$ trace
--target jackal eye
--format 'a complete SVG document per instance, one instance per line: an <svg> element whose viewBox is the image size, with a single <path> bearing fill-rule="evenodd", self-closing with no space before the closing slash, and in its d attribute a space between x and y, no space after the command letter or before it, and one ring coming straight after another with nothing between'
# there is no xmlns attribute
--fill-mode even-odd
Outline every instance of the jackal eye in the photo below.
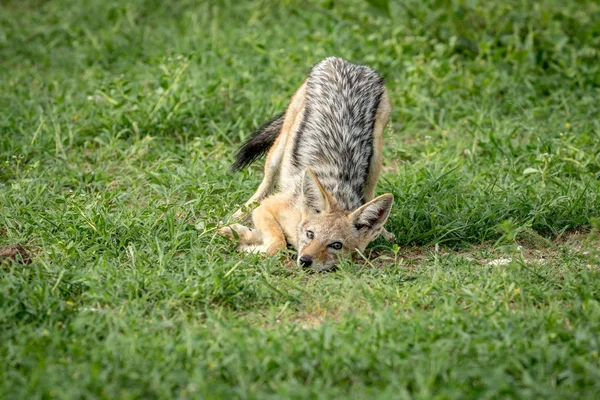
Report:
<svg viewBox="0 0 600 400"><path fill-rule="evenodd" d="M328 246L336 250L340 250L343 246L344 245L340 242L333 242Z"/></svg>
<svg viewBox="0 0 600 400"><path fill-rule="evenodd" d="M306 230L306 235L308 239L313 239L314 237L314 232L309 230L307 232Z"/></svg>

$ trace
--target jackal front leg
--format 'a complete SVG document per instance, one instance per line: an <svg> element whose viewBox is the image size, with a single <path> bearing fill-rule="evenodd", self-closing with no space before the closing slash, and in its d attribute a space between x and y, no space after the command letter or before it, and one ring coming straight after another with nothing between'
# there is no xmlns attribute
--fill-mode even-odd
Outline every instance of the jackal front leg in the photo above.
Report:
<svg viewBox="0 0 600 400"><path fill-rule="evenodd" d="M278 210L269 201L265 201L252 214L254 225L260 233L262 237L262 244L259 250L261 252L265 252L270 255L276 254L278 251L286 248L286 239L282 228L278 220L277 215Z"/></svg>
<svg viewBox="0 0 600 400"><path fill-rule="evenodd" d="M252 212L252 217L255 228L249 228L238 223L220 229L218 233L236 241L236 235L239 239L238 250L253 253L266 253L270 255L276 254L280 250L286 248L286 238L282 226L280 225L279 218L280 213L285 212L287 205L280 195L276 195L266 199L261 205Z"/></svg>
<svg viewBox="0 0 600 400"><path fill-rule="evenodd" d="M375 196L376 186L379 179L383 164L382 158L383 154L383 134L390 117L391 111L391 102L387 90L383 91L376 113L373 131L373 152L370 163L369 172L365 188L365 201L371 201ZM385 240L390 242L394 240L395 235L384 228L382 234Z"/></svg>
<svg viewBox="0 0 600 400"><path fill-rule="evenodd" d="M250 228L238 223L237 223L221 228L218 232L223 236L235 241L235 240L239 239L238 246L238 250L251 253L260 252L264 252L262 244L262 233L257 229Z"/></svg>
<svg viewBox="0 0 600 400"><path fill-rule="evenodd" d="M262 236L262 244L265 252L271 255L286 248L288 244L294 247L297 247L297 230L302 217L300 210L296 205L294 193L285 193L281 192L266 198L256 210L252 214L254 225Z"/></svg>
<svg viewBox="0 0 600 400"><path fill-rule="evenodd" d="M249 200L245 204L245 208L256 202L261 201L272 193L276 183L286 151L289 140L293 140L293 134L297 129L301 122L305 103L306 91L306 83L303 84L294 95L286 111L280 133L267 154L264 170L264 178L256 191ZM236 220L242 218L244 214L243 209L238 209L233 216Z"/></svg>

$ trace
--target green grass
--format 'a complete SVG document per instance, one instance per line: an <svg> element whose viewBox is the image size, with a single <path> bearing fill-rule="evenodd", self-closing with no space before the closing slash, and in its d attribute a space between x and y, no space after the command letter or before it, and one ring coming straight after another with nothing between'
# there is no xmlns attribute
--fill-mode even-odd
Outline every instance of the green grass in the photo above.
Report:
<svg viewBox="0 0 600 400"><path fill-rule="evenodd" d="M477 1L407 0L392 2L388 15L365 1L287 1L32 0L4 0L0 8L0 255L0 398L473 398L597 398L600 391L600 243L597 233L600 223L600 5L594 1ZM228 170L235 148L259 124L283 109L314 63L331 54L376 67L386 79L394 107L385 145L385 170L377 192L394 192L396 202L388 225L398 243L374 242L368 262L343 262L338 272L308 275L294 267L293 254L270 258L236 254L232 243L214 234L213 226L250 196L262 177L260 164L233 176ZM8 256L19 245L28 259Z"/></svg>

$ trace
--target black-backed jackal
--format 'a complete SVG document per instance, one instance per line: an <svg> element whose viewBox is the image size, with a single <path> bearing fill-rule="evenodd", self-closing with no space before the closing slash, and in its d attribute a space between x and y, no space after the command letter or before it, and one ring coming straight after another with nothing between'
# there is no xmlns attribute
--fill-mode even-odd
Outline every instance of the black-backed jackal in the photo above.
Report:
<svg viewBox="0 0 600 400"><path fill-rule="evenodd" d="M383 133L391 111L390 101L382 79L377 72L365 66L352 64L342 59L330 57L314 66L307 79L294 95L286 111L264 125L248 139L238 151L233 169L238 170L249 164L268 150L264 171L264 178L258 189L245 205L261 202L252 212L253 229L237 223L219 230L222 235L239 239L239 250L273 254L290 244L298 251L298 264L305 268L324 270L334 265L341 256L364 250L368 244L383 232L391 237L383 228L393 204L393 194L384 194L374 199L375 190L382 166ZM241 209L234 214L234 218L242 218L244 214Z"/></svg>

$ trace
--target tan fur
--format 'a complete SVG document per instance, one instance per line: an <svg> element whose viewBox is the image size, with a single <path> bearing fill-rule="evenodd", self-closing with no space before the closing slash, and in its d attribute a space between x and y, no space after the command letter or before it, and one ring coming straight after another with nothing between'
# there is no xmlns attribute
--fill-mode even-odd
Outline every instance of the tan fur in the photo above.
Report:
<svg viewBox="0 0 600 400"><path fill-rule="evenodd" d="M349 256L356 250L363 251L370 242L383 232L388 240L394 237L382 228L388 216L394 198L390 193L373 200L382 165L383 133L391 112L391 106L387 91L384 91L376 113L373 134L373 152L363 194L368 203L353 212L342 211L337 205L332 197L323 187L316 176L308 169L305 174L303 181L316 184L328 209L323 213L317 215L310 211L294 191L298 178L292 174L291 161L295 136L303 117L306 99L306 81L294 95L286 112L281 132L266 157L264 178L257 190L245 204L249 206L257 201L261 203L252 213L253 229L237 223L223 228L218 232L234 240L233 229L239 234L239 250L275 254L289 244L298 250L299 259L304 256L311 257L316 269L327 269L336 263L339 257ZM365 229L357 230L355 225L362 212L369 211L383 204L386 208L381 214L376 226ZM342 250L336 250L331 247L333 242L340 242L344 244ZM242 208L234 213L234 218L241 219L244 214ZM307 230L315 233L314 240L307 239ZM277 183L280 193L272 194Z"/></svg>
<svg viewBox="0 0 600 400"><path fill-rule="evenodd" d="M374 138L373 153L369 172L370 171L365 188L365 198L368 202L374 198L377 182L381 172L383 163L382 159L383 137L383 133L391 113L391 105L387 90L385 90L382 96L380 104L377 111L373 134Z"/></svg>

